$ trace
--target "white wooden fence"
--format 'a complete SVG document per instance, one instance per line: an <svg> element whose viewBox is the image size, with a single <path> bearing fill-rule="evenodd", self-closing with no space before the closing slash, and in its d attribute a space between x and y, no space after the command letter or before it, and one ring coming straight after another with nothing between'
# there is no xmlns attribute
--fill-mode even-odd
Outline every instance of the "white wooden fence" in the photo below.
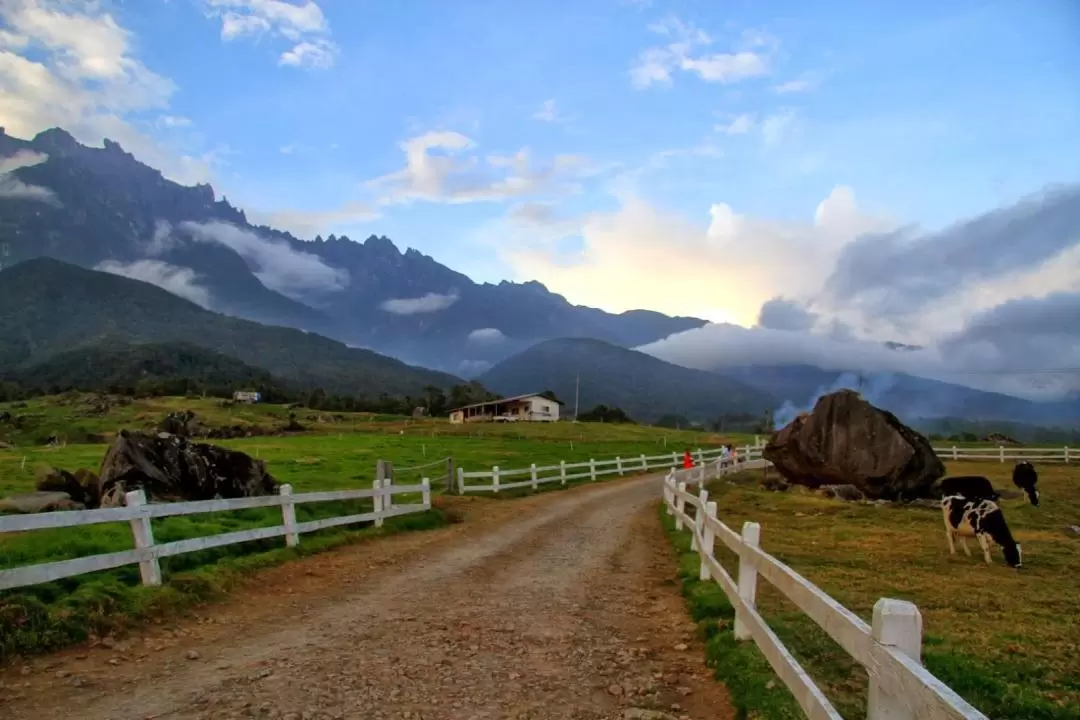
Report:
<svg viewBox="0 0 1080 720"><path fill-rule="evenodd" d="M494 466L490 470L467 472L462 468L457 468L459 494L482 492L498 492L505 490L529 487L535 490L541 485L551 483L566 485L568 481L588 478L591 482L608 475L624 475L628 473L643 473L650 470L667 469L682 466L684 454L677 452L651 456L643 455L602 460L593 459L577 463L567 463L563 461L556 465L540 466L533 464L526 468L506 469ZM723 448L699 449L691 453L697 467L719 460ZM747 445L736 449L738 459L743 460L753 451L758 451L757 446ZM467 481L480 478L490 480L489 484L475 484ZM520 481L520 476L528 476Z"/></svg>
<svg viewBox="0 0 1080 720"><path fill-rule="evenodd" d="M713 463L700 469L674 470L665 477L663 495L668 514L674 516L676 529L690 528L693 547L700 557L699 579L718 583L737 612L733 633L740 640L752 639L810 720L838 720L842 717L756 610L757 577L764 578L807 615L868 672L870 679L867 717L871 720L988 720L984 715L926 670L921 663L922 617L914 603L882 597L875 605L870 625L784 564L760 549L760 525L746 521L740 535L717 518L717 507L703 487L697 494L687 492L687 482L703 482L734 471L765 466L767 461L755 458L734 468ZM739 557L737 579L733 579L714 557L714 545L717 538Z"/></svg>
<svg viewBox="0 0 1080 720"><path fill-rule="evenodd" d="M1003 464L1007 460L1049 461L1069 463L1077 459L1076 450L1068 447L1056 448L1033 448L1000 446L996 448L988 447L953 447L935 447L934 451L941 459L950 460L997 460Z"/></svg>
<svg viewBox="0 0 1080 720"><path fill-rule="evenodd" d="M278 495L172 503L148 504L142 489L126 493L126 507L90 510L50 512L0 517L0 533L83 526L122 521L130 522L135 549L17 568L0 570L0 590L33 585L102 570L139 563L143 585L161 585L160 558L245 542L284 536L287 547L298 546L300 534L339 526L371 522L380 527L387 518L427 511L431 506L430 480L423 478L420 485L392 485L390 479L374 480L372 489L363 489L293 494L290 484L282 485ZM151 524L152 518L220 512L264 507L281 507L282 525L244 530L159 544L155 544ZM298 504L364 499L372 498L375 509L371 512L297 522L295 508ZM419 504L394 505L393 495L420 493L422 500Z"/></svg>

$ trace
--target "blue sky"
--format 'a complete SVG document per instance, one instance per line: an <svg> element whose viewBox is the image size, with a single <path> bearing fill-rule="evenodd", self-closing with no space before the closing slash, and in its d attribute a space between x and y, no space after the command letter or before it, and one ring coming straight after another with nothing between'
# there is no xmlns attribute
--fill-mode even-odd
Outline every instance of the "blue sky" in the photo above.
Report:
<svg viewBox="0 0 1080 720"><path fill-rule="evenodd" d="M838 248L861 232L912 223L932 230L1011 202L1051 183L1080 180L1080 6L1070 0L930 3L579 0L530 3L483 1L390 3L361 0L80 0L0 0L6 34L0 37L0 121L15 134L63 124L89 143L106 135L181 181L207 180L250 214L303 233L386 234L482 281L537 278L573 300L616 310L640 306L750 324L763 301L793 288L809 298L825 278ZM54 101L28 63L36 64L74 100ZM695 287L663 282L691 263L703 275ZM820 202L834 197L828 233L814 219ZM437 159L408 167L403 146ZM933 330L957 326L960 315Z"/></svg>

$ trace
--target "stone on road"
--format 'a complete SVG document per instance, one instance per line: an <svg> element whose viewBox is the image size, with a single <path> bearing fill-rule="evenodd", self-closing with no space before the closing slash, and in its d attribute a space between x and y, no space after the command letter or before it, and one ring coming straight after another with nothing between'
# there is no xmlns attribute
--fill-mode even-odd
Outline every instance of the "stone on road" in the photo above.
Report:
<svg viewBox="0 0 1080 720"><path fill-rule="evenodd" d="M313 556L259 573L224 602L200 609L199 616L10 667L0 672L0 705L6 720L75 716L83 720L162 718L176 719L263 718L306 720L378 718L485 719L734 718L724 687L712 680L675 583L675 560L658 522L659 481L654 475L510 501L470 498L449 500L464 511L467 522L433 531L388 537Z"/></svg>

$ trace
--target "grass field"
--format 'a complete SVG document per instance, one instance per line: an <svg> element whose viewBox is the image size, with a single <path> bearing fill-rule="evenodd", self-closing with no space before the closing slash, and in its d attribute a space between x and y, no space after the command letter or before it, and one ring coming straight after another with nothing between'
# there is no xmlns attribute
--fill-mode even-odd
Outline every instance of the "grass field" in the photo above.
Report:
<svg viewBox="0 0 1080 720"><path fill-rule="evenodd" d="M450 455L465 470L484 470L494 465L509 468L636 455L714 445L724 441L746 443L748 438L625 425L575 423L453 426L444 421L361 414L330 414L298 409L296 418L310 430L300 434L211 441L262 458L277 481L292 484L296 493L371 487L378 458L394 462L396 483L418 484L422 476L429 476L438 492L444 464L420 470L409 469ZM90 574L0 594L0 657L52 648L94 632L106 632L114 623L201 599L208 587L220 588L234 568L292 556L272 541L248 543L165 559L161 563L168 587L160 592L139 587L137 566ZM0 406L0 411L23 417L16 433L0 423L0 437L18 446L0 450L0 497L33 490L36 474L49 467L98 469L106 447L103 443L74 443L70 439L112 435L119 428L152 429L167 412L191 408L205 424L216 427L240 425L267 429L280 428L288 421L288 408L260 404L222 407L218 401L167 397L112 405L104 413L83 394ZM131 529L124 523L0 535L0 569L132 549ZM164 542L281 524L280 510L266 509L166 518L152 521L155 540ZM371 510L370 500L297 506L297 518L302 521ZM304 550L338 544L358 535L353 531L304 535L300 544ZM428 517L406 517L387 524L391 528L427 527L443 521L437 512ZM68 437L67 445L28 444L29 438Z"/></svg>
<svg viewBox="0 0 1080 720"><path fill-rule="evenodd" d="M709 487L721 519L736 531L749 519L761 523L763 547L869 622L873 605L881 596L910 600L918 606L924 619L924 662L928 669L994 720L1059 720L1080 718L1080 614L1075 610L1080 588L1080 536L1067 528L1080 523L1080 467L1044 465L1039 467L1043 502L1038 509L1017 498L1001 501L1012 531L1024 548L1024 568L1018 571L1005 566L998 548L989 567L972 541L973 557L949 555L940 511L934 508L878 506L828 500L799 489L778 493L759 490L760 470L726 478ZM754 648L735 642L731 632L732 609L716 584L697 582L698 558L689 552L689 534L672 536L683 556L681 573L690 608L709 636L709 659L745 711L763 718L801 718L797 708ZM763 580L759 585L758 602L766 619L846 718L865 718L866 674L829 637ZM987 475L998 488L1012 488L1009 463L948 462L950 473ZM717 542L717 557L735 575L736 557Z"/></svg>

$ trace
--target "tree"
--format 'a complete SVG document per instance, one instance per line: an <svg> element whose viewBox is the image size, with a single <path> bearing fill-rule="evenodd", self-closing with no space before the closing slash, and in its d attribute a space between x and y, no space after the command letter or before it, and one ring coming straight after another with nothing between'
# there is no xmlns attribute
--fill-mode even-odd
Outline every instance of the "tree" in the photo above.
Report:
<svg viewBox="0 0 1080 720"><path fill-rule="evenodd" d="M630 423L635 423L621 408L610 408L604 404L599 404L590 410L579 415L578 419L582 422Z"/></svg>

